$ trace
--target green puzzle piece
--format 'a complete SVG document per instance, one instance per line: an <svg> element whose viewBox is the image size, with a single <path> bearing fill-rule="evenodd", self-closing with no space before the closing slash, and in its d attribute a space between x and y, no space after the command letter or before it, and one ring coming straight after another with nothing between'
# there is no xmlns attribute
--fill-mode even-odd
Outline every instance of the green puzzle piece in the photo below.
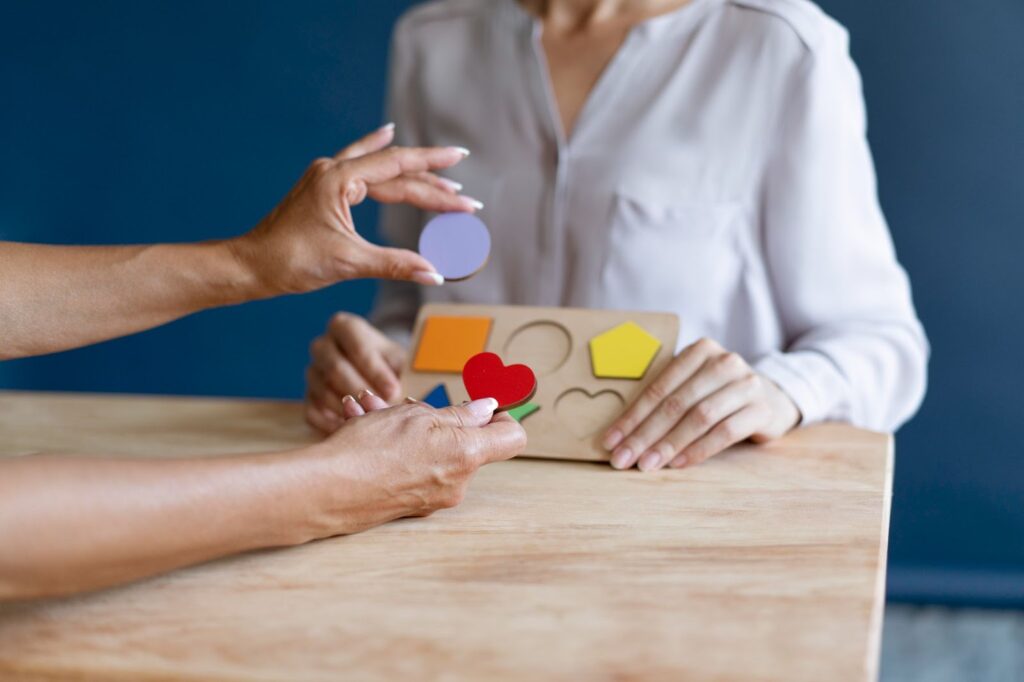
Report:
<svg viewBox="0 0 1024 682"><path fill-rule="evenodd" d="M540 409L540 406L534 403L527 403L520 406L508 410L508 414L514 418L518 422L520 422L527 417Z"/></svg>

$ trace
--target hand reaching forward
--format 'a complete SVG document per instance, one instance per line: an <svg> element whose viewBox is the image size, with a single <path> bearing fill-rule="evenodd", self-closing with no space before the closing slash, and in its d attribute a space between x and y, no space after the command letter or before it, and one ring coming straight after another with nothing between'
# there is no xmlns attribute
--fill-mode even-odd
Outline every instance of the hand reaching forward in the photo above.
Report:
<svg viewBox="0 0 1024 682"><path fill-rule="evenodd" d="M642 471L656 470L666 465L676 468L698 464L736 443L749 438L759 443L784 435L800 421L800 413L790 398L773 382L755 372L738 354L728 352L713 340L701 339L680 352L605 434L603 446L612 451L612 465L621 470L637 464Z"/></svg>
<svg viewBox="0 0 1024 682"><path fill-rule="evenodd" d="M471 212L482 206L479 201L456 194L460 186L430 172L456 165L469 151L457 147L419 148L386 147L394 137L393 126L385 126L340 151L335 157L316 159L280 204L249 233L230 242L231 249L259 283L264 296L312 291L344 280L372 277L414 281L423 284L441 284L443 279L429 262L412 251L381 247L368 242L357 233L350 209L369 197L385 203L408 203L422 209L441 212L456 211Z"/></svg>
<svg viewBox="0 0 1024 682"><path fill-rule="evenodd" d="M508 459L522 452L526 444L525 430L507 414L493 415L498 403L492 399L479 400L459 406L438 409L415 401L389 408L371 394L364 394L357 403L349 397L345 400L348 417L336 432L315 448L329 471L314 498L313 528L310 538L357 532L397 518L428 515L439 509L455 506L461 501L472 477L482 465Z"/></svg>

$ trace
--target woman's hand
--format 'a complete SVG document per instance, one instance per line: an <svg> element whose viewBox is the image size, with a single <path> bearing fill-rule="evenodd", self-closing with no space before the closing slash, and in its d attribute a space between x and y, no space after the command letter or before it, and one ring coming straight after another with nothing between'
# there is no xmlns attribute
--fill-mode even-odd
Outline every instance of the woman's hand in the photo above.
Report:
<svg viewBox="0 0 1024 682"><path fill-rule="evenodd" d="M473 474L484 464L513 457L525 448L525 431L507 415L492 416L496 403L490 399L440 411L419 403L384 409L380 400L364 394L359 401L345 400L347 419L334 435L321 443L283 452L192 458L126 458L122 456L38 455L0 459L0 538L18 552L0 551L0 599L47 597L116 584L238 552L297 544L321 537L357 532L402 516L423 515L459 503Z"/></svg>
<svg viewBox="0 0 1024 682"><path fill-rule="evenodd" d="M650 384L636 401L606 432L603 445L612 452L612 465L621 470L637 465L643 471L655 470L666 465L677 468L700 463L736 443L749 438L759 443L784 435L800 421L800 414L793 402L776 384L755 372L738 354L728 352L713 340L701 339L679 353L658 377Z"/></svg>
<svg viewBox="0 0 1024 682"><path fill-rule="evenodd" d="M395 403L401 396L400 374L406 359L405 349L380 332L362 317L347 313L337 313L331 319L324 334L313 341L310 347L311 362L306 371L307 388L305 416L310 425L325 433L331 433L340 426L342 419L347 416L344 399L345 395L355 395L372 388L387 402Z"/></svg>
<svg viewBox="0 0 1024 682"><path fill-rule="evenodd" d="M509 459L522 452L526 444L526 435L522 427L506 414L493 415L498 403L490 398L439 410L415 401L348 419L329 439L311 448L323 464L317 477L321 482L310 498L313 505L308 514L312 527L307 539L358 532L397 518L428 515L437 510L459 504L473 475L484 464Z"/></svg>
<svg viewBox="0 0 1024 682"><path fill-rule="evenodd" d="M366 241L357 233L350 209L368 196L384 203L408 203L431 212L472 211L480 207L479 201L456 194L460 186L430 172L455 165L469 153L462 148L385 148L393 138L393 126L385 126L339 152L332 158L317 159L278 206L249 233L227 243L232 252L251 274L262 296L308 292L348 279L372 277L414 281L423 284L441 284L443 279L426 259L411 251L381 247Z"/></svg>

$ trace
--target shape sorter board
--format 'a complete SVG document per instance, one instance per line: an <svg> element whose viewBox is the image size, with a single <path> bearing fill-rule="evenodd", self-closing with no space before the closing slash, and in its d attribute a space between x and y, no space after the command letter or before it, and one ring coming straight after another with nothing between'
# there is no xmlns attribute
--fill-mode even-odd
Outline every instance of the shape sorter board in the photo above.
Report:
<svg viewBox="0 0 1024 682"><path fill-rule="evenodd" d="M460 403L468 397L462 381L460 365L477 352L490 351L498 354L506 365L522 363L533 368L539 387L529 403L538 407L521 418L529 440L525 455L548 458L607 462L611 455L599 445L604 431L673 358L680 323L676 314L585 309L490 305L427 304L421 308L413 333L408 363L402 378L405 393L422 401L438 384L444 384L452 404ZM640 376L636 378L600 378L595 375L595 363L598 372L618 376ZM592 360L590 341L596 338L597 363Z"/></svg>

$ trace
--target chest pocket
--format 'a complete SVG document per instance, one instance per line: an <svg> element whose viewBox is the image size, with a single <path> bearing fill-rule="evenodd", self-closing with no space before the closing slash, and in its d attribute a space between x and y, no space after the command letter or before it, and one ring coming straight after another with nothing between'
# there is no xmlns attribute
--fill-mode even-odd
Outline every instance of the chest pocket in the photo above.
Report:
<svg viewBox="0 0 1024 682"><path fill-rule="evenodd" d="M706 200L687 196L672 188L646 183L639 187L621 186L615 195L601 281L603 297L616 307L674 312L680 315L683 328L697 334L716 335L726 322L741 279L745 260L741 240L745 218L743 207L739 202Z"/></svg>

